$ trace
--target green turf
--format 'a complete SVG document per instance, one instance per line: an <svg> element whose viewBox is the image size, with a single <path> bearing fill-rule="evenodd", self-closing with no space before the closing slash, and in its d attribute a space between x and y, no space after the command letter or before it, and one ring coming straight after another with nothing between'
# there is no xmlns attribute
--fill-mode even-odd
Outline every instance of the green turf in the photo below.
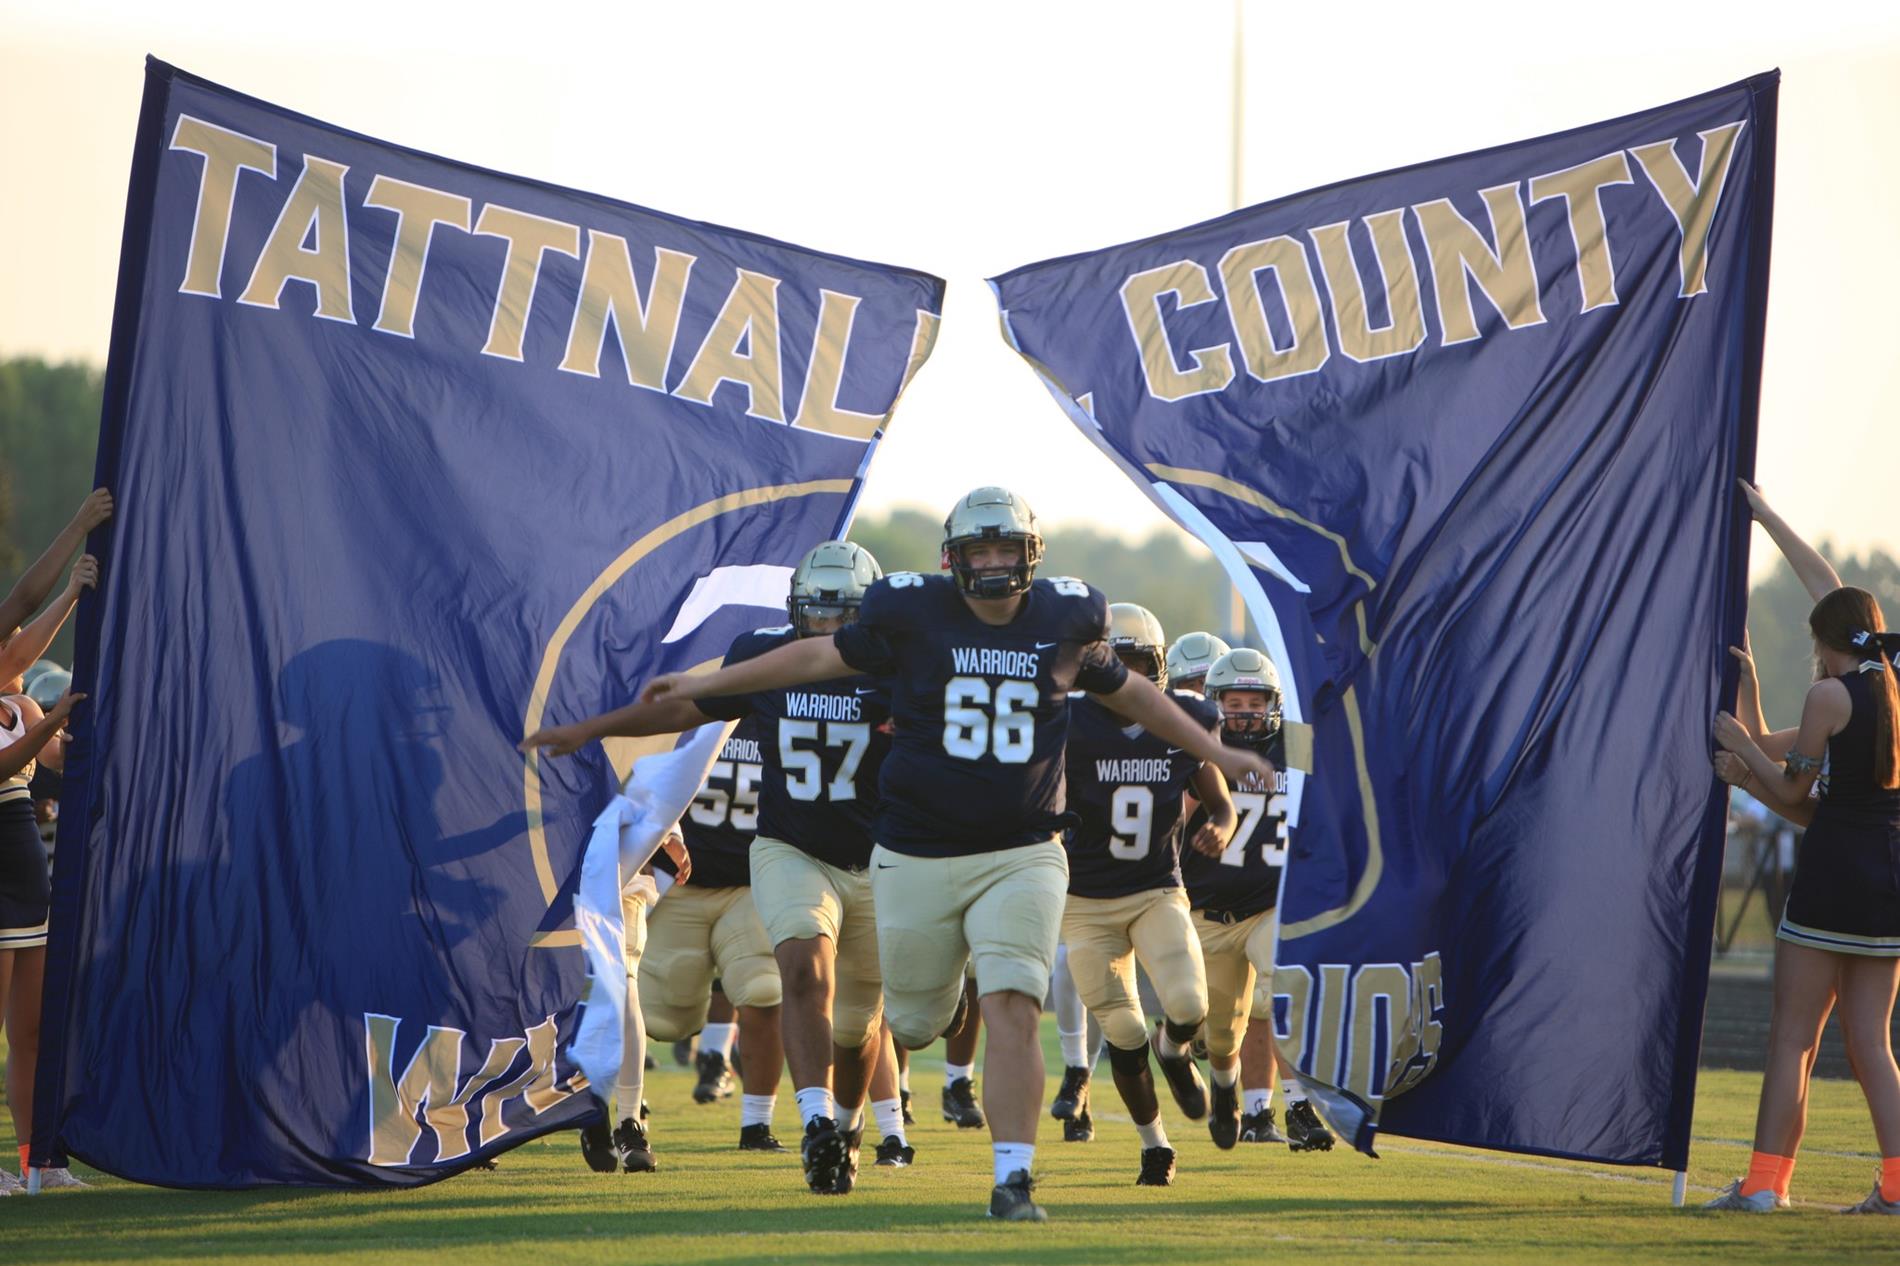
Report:
<svg viewBox="0 0 1900 1266"><path fill-rule="evenodd" d="M941 1061L925 1054L916 1061L918 1165L901 1171L864 1168L858 1193L839 1201L805 1193L794 1157L737 1153L737 1100L703 1108L690 1102L691 1075L668 1062L648 1079L659 1174L598 1176L583 1168L572 1133L532 1142L502 1156L499 1172L470 1174L412 1192L183 1193L94 1178L95 1190L0 1201L0 1254L10 1263L300 1261L515 1263L1011 1262L1168 1264L1191 1261L1365 1261L1376 1257L1444 1260L1805 1261L1894 1260L1900 1226L1832 1212L1865 1194L1877 1163L1868 1115L1852 1083L1817 1082L1792 1213L1767 1216L1704 1214L1671 1210L1667 1173L1555 1162L1384 1138L1378 1162L1344 1151L1296 1156L1277 1146L1216 1151L1202 1128L1168 1117L1181 1168L1175 1188L1134 1188L1138 1146L1131 1126L1098 1097L1096 1142L1064 1146L1046 1129L1037 1162L1048 1225L990 1225L982 1217L990 1182L987 1135L948 1126L935 1111ZM1757 1076L1712 1070L1702 1074L1690 1197L1703 1199L1746 1164ZM777 1129L791 1141L796 1109L782 1086ZM1113 1098L1105 1075L1095 1090Z"/></svg>

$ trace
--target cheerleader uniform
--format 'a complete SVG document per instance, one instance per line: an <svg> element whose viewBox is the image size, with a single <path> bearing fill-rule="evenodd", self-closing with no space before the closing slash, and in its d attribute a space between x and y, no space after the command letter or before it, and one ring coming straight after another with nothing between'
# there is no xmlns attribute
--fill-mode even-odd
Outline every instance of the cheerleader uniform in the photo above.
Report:
<svg viewBox="0 0 1900 1266"><path fill-rule="evenodd" d="M1875 776L1875 691L1884 685L1879 675L1889 669L1877 660L1839 678L1849 693L1852 711L1846 726L1827 743L1827 765L1819 800L1798 857L1796 873L1777 936L1790 942L1828 951L1879 957L1900 957L1900 789L1881 789Z"/></svg>
<svg viewBox="0 0 1900 1266"><path fill-rule="evenodd" d="M29 787L37 762L29 762L23 770L0 784L0 950L26 949L46 945L50 893L46 851L35 820ZM9 746L23 738L27 725L19 709L10 702L0 703L0 749Z"/></svg>

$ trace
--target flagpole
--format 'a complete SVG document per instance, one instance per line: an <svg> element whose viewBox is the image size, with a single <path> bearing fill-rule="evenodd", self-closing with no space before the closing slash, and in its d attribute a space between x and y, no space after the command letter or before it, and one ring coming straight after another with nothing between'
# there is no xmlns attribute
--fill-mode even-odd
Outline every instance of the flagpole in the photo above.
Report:
<svg viewBox="0 0 1900 1266"><path fill-rule="evenodd" d="M1243 0L1232 0L1232 69L1230 99L1230 210L1238 210L1243 204L1244 108L1244 51ZM1246 631L1246 611L1243 597L1238 587L1230 585L1228 620L1232 643L1237 646L1244 642ZM1282 671L1287 671L1289 666L1281 665Z"/></svg>

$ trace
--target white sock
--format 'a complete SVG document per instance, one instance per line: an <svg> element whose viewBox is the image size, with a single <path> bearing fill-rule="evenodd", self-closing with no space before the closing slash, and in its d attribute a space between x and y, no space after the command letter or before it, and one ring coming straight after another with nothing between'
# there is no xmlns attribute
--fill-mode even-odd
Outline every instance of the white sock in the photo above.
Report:
<svg viewBox="0 0 1900 1266"><path fill-rule="evenodd" d="M855 1133L861 1128L863 1113L863 1108L861 1104L848 1109L839 1107L839 1126L841 1133L848 1135Z"/></svg>
<svg viewBox="0 0 1900 1266"><path fill-rule="evenodd" d="M729 1061L731 1050L736 1034L736 1024L706 1024L699 1036L699 1053L716 1051Z"/></svg>
<svg viewBox="0 0 1900 1266"><path fill-rule="evenodd" d="M1087 1034L1086 1028L1078 1032L1058 1031L1065 1067L1088 1067L1089 1063L1086 1040Z"/></svg>
<svg viewBox="0 0 1900 1266"><path fill-rule="evenodd" d="M973 1080L974 1064L966 1065L958 1065L945 1063L945 1086L948 1087L960 1079L966 1079Z"/></svg>
<svg viewBox="0 0 1900 1266"><path fill-rule="evenodd" d="M871 1107L880 1139L895 1136L903 1143L907 1143L902 1117L901 1101L896 1098L872 1102Z"/></svg>
<svg viewBox="0 0 1900 1266"><path fill-rule="evenodd" d="M1244 1112L1250 1116L1271 1108L1274 1091L1269 1089L1244 1089L1243 1094Z"/></svg>
<svg viewBox="0 0 1900 1266"><path fill-rule="evenodd" d="M1282 1087L1285 1098L1289 1104L1305 1101L1308 1097L1298 1081L1292 1080L1283 1080Z"/></svg>
<svg viewBox="0 0 1900 1266"><path fill-rule="evenodd" d="M909 1093L911 1088L910 1083L910 1070L907 1063L898 1073L898 1085L901 1093Z"/></svg>
<svg viewBox="0 0 1900 1266"><path fill-rule="evenodd" d="M1000 1185L1015 1171L1031 1172L1035 1147L1032 1143L999 1143L993 1143L994 1181Z"/></svg>
<svg viewBox="0 0 1900 1266"><path fill-rule="evenodd" d="M1238 1064L1223 1070L1216 1066L1210 1065L1210 1071L1213 1083L1218 1086L1225 1087L1231 1087L1237 1083L1239 1074Z"/></svg>
<svg viewBox="0 0 1900 1266"><path fill-rule="evenodd" d="M822 1086L795 1090L795 1096L804 1125L816 1119L823 1118L836 1120L837 1111L831 1089Z"/></svg>
<svg viewBox="0 0 1900 1266"><path fill-rule="evenodd" d="M743 1094L742 1099L742 1112L741 1121L742 1127L760 1124L770 1125L776 1104L776 1094L766 1095Z"/></svg>
<svg viewBox="0 0 1900 1266"><path fill-rule="evenodd" d="M630 1118L638 1120L644 1085L644 1059L646 1051L646 1037L644 1019L633 977L629 977L629 985L622 1031L623 1045L621 1066L615 1078L616 1121Z"/></svg>
<svg viewBox="0 0 1900 1266"><path fill-rule="evenodd" d="M1156 1030L1157 1040L1157 1049L1160 1055L1169 1058L1177 1058L1183 1054L1186 1048L1174 1042L1164 1026Z"/></svg>
<svg viewBox="0 0 1900 1266"><path fill-rule="evenodd" d="M1169 1147L1168 1139L1162 1119L1158 1114L1155 1119L1146 1125L1136 1124L1136 1129L1144 1148Z"/></svg>

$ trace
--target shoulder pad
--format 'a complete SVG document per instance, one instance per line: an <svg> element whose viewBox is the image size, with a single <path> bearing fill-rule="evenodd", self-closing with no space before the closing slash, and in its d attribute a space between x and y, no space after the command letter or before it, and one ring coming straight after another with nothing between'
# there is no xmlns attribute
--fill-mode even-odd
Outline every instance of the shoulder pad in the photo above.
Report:
<svg viewBox="0 0 1900 1266"><path fill-rule="evenodd" d="M790 625L764 628L740 634L729 647L723 663L734 664L753 658L794 639L795 633Z"/></svg>
<svg viewBox="0 0 1900 1266"><path fill-rule="evenodd" d="M1106 638L1109 626L1108 603L1105 594L1080 579L1069 577L1039 578L1034 582L1052 613L1052 621L1063 640L1092 643Z"/></svg>
<svg viewBox="0 0 1900 1266"><path fill-rule="evenodd" d="M867 588L859 608L858 621L869 626L885 628L912 628L934 623L933 613L939 611L945 596L953 590L952 582L945 577L912 572L897 572L880 579Z"/></svg>

